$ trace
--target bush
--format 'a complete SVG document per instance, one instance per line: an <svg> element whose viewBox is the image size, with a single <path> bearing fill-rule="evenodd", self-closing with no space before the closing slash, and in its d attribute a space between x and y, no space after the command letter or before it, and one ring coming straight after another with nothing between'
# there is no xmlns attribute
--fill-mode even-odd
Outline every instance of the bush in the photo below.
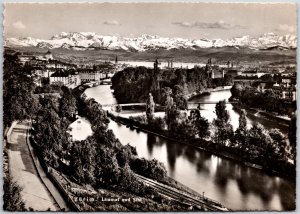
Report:
<svg viewBox="0 0 300 214"><path fill-rule="evenodd" d="M135 159L131 162L130 166L133 171L143 176L151 178L156 180L161 181L165 180L166 176L167 176L167 172L163 164L157 160L156 159L148 160L147 160L143 158L141 159Z"/></svg>
<svg viewBox="0 0 300 214"><path fill-rule="evenodd" d="M7 211L25 211L25 204L21 196L21 194L22 188L15 182L9 177L5 177L4 179L3 192L4 190L3 201L3 209Z"/></svg>
<svg viewBox="0 0 300 214"><path fill-rule="evenodd" d="M155 117L157 118L153 118L150 122L149 124L154 131L161 131L165 129L165 124L166 126L165 119L160 117Z"/></svg>

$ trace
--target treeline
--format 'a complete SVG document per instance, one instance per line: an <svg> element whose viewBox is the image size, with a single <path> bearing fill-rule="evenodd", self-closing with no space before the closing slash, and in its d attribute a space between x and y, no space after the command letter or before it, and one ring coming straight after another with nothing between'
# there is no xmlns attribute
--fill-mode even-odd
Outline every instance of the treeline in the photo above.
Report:
<svg viewBox="0 0 300 214"><path fill-rule="evenodd" d="M268 112L272 112L276 113L280 115L292 115L296 110L296 101L291 102L284 99L275 91L271 89L266 90L263 92L258 91L256 88L249 86L245 87L239 84L233 84L235 85L231 88L232 98L230 99L237 99L241 102L240 103L245 105L248 107L256 108L264 110Z"/></svg>
<svg viewBox="0 0 300 214"><path fill-rule="evenodd" d="M183 205L179 205L166 206L160 203L163 199L154 189L148 187L135 176L135 173L163 182L166 177L166 169L161 163L156 160L149 160L138 158L136 149L128 144L124 147L115 137L114 133L107 128L109 121L105 112L99 103L92 99L79 98L68 88L62 87L62 91L61 98L57 98L50 95L46 95L40 98L40 109L33 125L33 130L34 140L40 153L40 157L50 166L69 177L70 180L80 185L90 185L96 189L102 188L132 194L152 200L158 210L165 210L186 209ZM83 141L73 141L68 128L69 124L74 121L73 115L78 109L80 114L91 121L91 127L94 134ZM135 209L134 203L130 209Z"/></svg>
<svg viewBox="0 0 300 214"><path fill-rule="evenodd" d="M186 102L185 97L188 93L199 92L199 93L208 88L214 88L218 86L230 85L232 84L232 80L230 76L225 76L225 78L217 78L213 79L209 77L207 70L204 68L197 67L190 69L185 69L167 70L158 68L154 69L146 68L141 66L139 67L129 67L115 74L112 79L112 86L114 90L114 93L119 103L138 102L145 102L148 97L149 93L152 93L154 100L157 104L163 104L166 93L171 93L175 101L185 109L184 104L179 104L181 102Z"/></svg>
<svg viewBox="0 0 300 214"><path fill-rule="evenodd" d="M162 198L152 188L148 187L135 176L135 173L154 179L162 181L166 178L166 171L163 165L156 160L138 159L136 150L129 145L123 146L115 136L112 131L107 129L108 119L100 104L91 99L86 100L76 99L68 88L62 88L63 94L58 99L49 95L40 98L40 108L37 116L34 120L32 133L39 153L40 158L50 166L69 177L70 180L80 185L90 185L96 189L101 188L125 192L143 197L150 197L154 195L158 208L165 207L158 203ZM73 114L78 108L85 112L84 116L90 120L94 134L83 141L73 141L68 128L69 124L74 121ZM172 206L167 208L172 210Z"/></svg>
<svg viewBox="0 0 300 214"><path fill-rule="evenodd" d="M262 125L258 123L254 123L250 130L247 126L246 114L243 110L239 120L239 126L234 132L228 131L225 138L229 140L222 144L231 149L233 154L240 157L242 160L261 165L265 169L278 172L285 175L295 176L295 150L295 146L293 143L289 143L288 137L283 134L277 129L266 130ZM293 159L294 165L289 161Z"/></svg>
<svg viewBox="0 0 300 214"><path fill-rule="evenodd" d="M31 118L36 113L37 105L37 99L33 96L33 92L35 85L31 77L31 70L26 68L19 63L18 57L18 53L8 53L4 52L3 73L3 112L4 110L3 119L3 123L4 127L8 126L15 120L22 120Z"/></svg>
<svg viewBox="0 0 300 214"><path fill-rule="evenodd" d="M72 181L81 185L92 185L95 189L102 188L125 192L143 197L150 197L154 195L158 207L165 207L158 203L162 198L152 188L148 187L135 176L135 173L160 181L164 181L167 173L165 168L161 163L156 160L148 160L138 158L136 149L129 145L123 146L115 136L113 132L107 128L109 121L105 112L102 108L100 104L93 99L78 98L67 88L62 88L63 93L59 99L55 99L49 95L40 98L41 107L35 120L33 133L35 142L38 142L38 148L41 152L41 156L47 164L68 176ZM81 115L89 119L94 134L83 141L72 141L72 137L68 133L68 126L74 120L73 113L78 109ZM172 210L172 206L167 208Z"/></svg>
<svg viewBox="0 0 300 214"><path fill-rule="evenodd" d="M221 101L217 103L215 111L217 118L211 123L201 116L199 109L192 110L189 115L185 112L178 110L171 97L167 97L167 102L164 118L154 117L153 99L150 94L147 101L146 116L133 117L129 118L133 124L180 141L207 149L216 153L238 159L244 162L248 162L260 165L265 169L269 171L276 171L283 175L295 176L295 165L290 162L291 159L295 164L296 152L296 118L291 121L290 129L288 138L277 129L266 130L262 125L256 123L250 128L247 127L246 113L243 110L239 119L239 126L235 132L230 122L230 116L227 110L225 101Z"/></svg>
<svg viewBox="0 0 300 214"><path fill-rule="evenodd" d="M154 117L155 107L155 103L153 99L151 92L146 102L146 115L144 115L133 117L132 116L124 122L128 123L128 122L132 124L160 134L166 136L177 139L181 139L188 140L193 139L196 137L200 138L204 138L209 137L209 124L208 120L201 116L200 108L192 110L189 116L186 111L181 111L180 108L169 94L166 98L165 105L165 117Z"/></svg>

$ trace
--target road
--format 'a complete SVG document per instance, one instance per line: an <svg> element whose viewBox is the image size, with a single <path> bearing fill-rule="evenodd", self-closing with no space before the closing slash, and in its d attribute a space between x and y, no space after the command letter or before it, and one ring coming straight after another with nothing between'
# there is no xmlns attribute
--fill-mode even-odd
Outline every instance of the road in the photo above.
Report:
<svg viewBox="0 0 300 214"><path fill-rule="evenodd" d="M50 184L51 191L49 190L49 186L45 187L45 174L41 175L36 171L41 169L40 165L36 166L32 154L33 151L28 146L26 140L29 127L29 122L18 122L13 128L11 132L7 137L7 141L9 164L9 172L14 181L15 181L24 189L20 192L25 202L25 207L28 209L32 209L36 211L45 211L50 209L52 211L57 211L61 210L61 205L57 203L53 196L52 192L59 194L59 192Z"/></svg>
<svg viewBox="0 0 300 214"><path fill-rule="evenodd" d="M144 177L136 174L137 177L147 185L152 187L162 194L172 198L178 201L195 206L199 208L204 208L206 212L207 211L229 211L228 209L224 207L219 203L210 199L201 197L202 196L196 196L180 190L174 188L163 184L158 182Z"/></svg>

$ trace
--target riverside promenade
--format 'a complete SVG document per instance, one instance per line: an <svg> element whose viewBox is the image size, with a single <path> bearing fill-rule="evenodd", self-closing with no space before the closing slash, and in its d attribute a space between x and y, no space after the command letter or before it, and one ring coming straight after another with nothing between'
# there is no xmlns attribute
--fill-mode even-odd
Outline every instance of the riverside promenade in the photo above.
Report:
<svg viewBox="0 0 300 214"><path fill-rule="evenodd" d="M23 188L21 195L25 202L26 209L32 209L35 211L45 211L49 210L54 211L58 211L63 209L68 210L66 205L60 194L53 184L50 181L41 167L36 157L32 148L28 142L28 130L30 126L29 122L22 121L24 122L14 122L11 128L7 134L7 140L8 158L9 172L14 181L16 181L19 186Z"/></svg>

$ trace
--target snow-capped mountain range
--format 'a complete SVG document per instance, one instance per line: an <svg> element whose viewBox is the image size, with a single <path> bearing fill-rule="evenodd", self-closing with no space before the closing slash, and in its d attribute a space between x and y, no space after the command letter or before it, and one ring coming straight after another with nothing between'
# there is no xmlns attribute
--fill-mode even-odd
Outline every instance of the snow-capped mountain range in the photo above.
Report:
<svg viewBox="0 0 300 214"><path fill-rule="evenodd" d="M195 49L199 48L224 47L234 47L238 48L243 47L247 47L253 49L266 49L273 48L286 49L297 48L297 37L294 35L288 35L280 36L273 33L268 33L258 37L252 37L248 36L238 37L226 40L220 39L196 39L170 38L148 35L144 35L134 38L115 36L104 36L91 32L74 32L68 33L64 32L53 36L50 40L37 39L29 37L23 38L9 38L4 41L4 46L12 47L17 46L21 46L45 48L51 49L55 48L78 49L80 50L93 49L124 50L129 51L142 51L160 49L173 49L190 48Z"/></svg>

